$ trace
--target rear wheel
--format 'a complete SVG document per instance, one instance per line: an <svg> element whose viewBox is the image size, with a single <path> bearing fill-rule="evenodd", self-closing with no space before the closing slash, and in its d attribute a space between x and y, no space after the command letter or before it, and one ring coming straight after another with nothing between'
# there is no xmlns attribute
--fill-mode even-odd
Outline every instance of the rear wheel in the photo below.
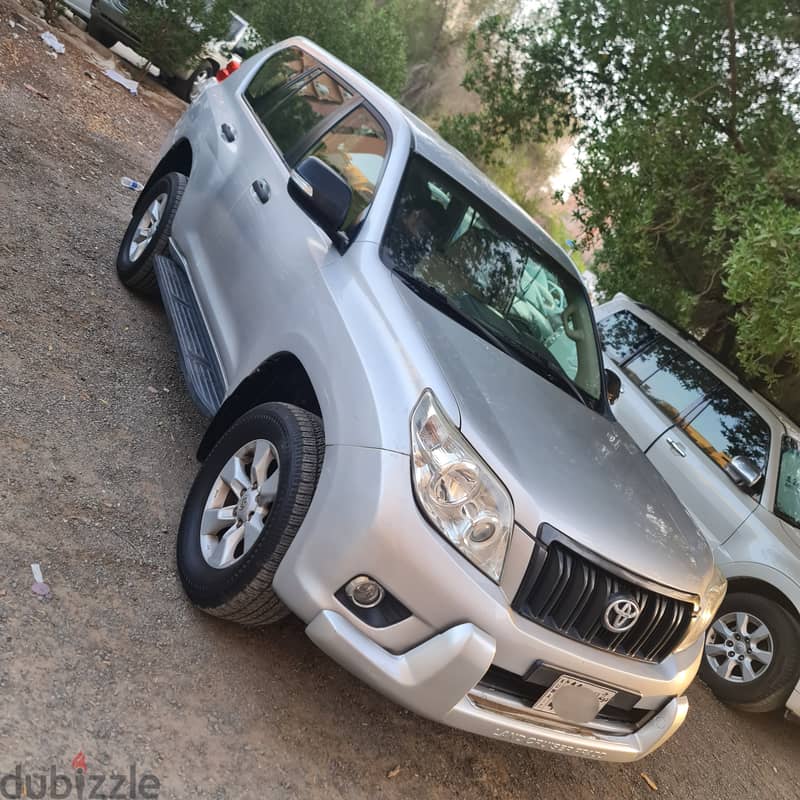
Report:
<svg viewBox="0 0 800 800"><path fill-rule="evenodd" d="M122 240L118 253L116 265L119 278L126 287L144 294L156 294L158 289L154 266L154 257L166 251L173 220L183 195L188 178L174 171L162 177L149 188L138 202Z"/></svg>
<svg viewBox="0 0 800 800"><path fill-rule="evenodd" d="M272 589L273 578L283 557L306 515L316 488L324 454L324 437L320 418L302 409L284 403L269 403L254 408L241 417L219 440L202 466L187 499L180 525L177 546L178 569L185 591L193 603L209 614L250 626L263 626L284 617L288 612Z"/></svg>
<svg viewBox="0 0 800 800"><path fill-rule="evenodd" d="M739 709L754 712L767 712L783 707L800 676L800 625L788 611L775 601L756 594L735 591L727 596L706 635L704 655L701 665L700 674L703 680L721 700Z"/></svg>
<svg viewBox="0 0 800 800"><path fill-rule="evenodd" d="M194 102L201 93L205 82L213 78L216 73L217 69L216 65L209 60L203 60L188 79L178 81L177 92L183 99L190 103Z"/></svg>

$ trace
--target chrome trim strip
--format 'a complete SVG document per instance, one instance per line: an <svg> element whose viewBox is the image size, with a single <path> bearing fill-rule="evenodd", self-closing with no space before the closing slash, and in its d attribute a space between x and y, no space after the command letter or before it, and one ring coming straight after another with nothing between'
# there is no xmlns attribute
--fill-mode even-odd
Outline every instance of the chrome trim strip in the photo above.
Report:
<svg viewBox="0 0 800 800"><path fill-rule="evenodd" d="M693 605L694 611L693 615L699 612L700 602L699 595L666 586L630 571L623 567L606 559L602 556L569 537L545 522L540 527L537 535L531 538L547 546L553 542L558 541L593 563L627 581L643 588Z"/></svg>
<svg viewBox="0 0 800 800"><path fill-rule="evenodd" d="M499 714L506 717L524 722L533 722L540 725L583 735L594 733L617 736L626 736L636 732L640 728L628 724L606 720L596 720L584 725L578 725L555 718L551 715L535 711L531 707L501 694L485 690L477 686L468 693L467 697L473 705L480 709Z"/></svg>

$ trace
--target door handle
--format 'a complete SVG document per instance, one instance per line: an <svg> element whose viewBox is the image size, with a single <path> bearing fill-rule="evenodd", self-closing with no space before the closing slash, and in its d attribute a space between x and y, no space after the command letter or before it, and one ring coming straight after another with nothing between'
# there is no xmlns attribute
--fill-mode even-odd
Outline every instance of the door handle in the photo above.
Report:
<svg viewBox="0 0 800 800"><path fill-rule="evenodd" d="M674 439L667 437L666 440L670 447L679 455L685 458L687 454L685 447L681 443Z"/></svg>
<svg viewBox="0 0 800 800"><path fill-rule="evenodd" d="M221 132L222 138L226 141L230 143L234 142L236 138L236 132L232 125L224 122L221 126Z"/></svg>
<svg viewBox="0 0 800 800"><path fill-rule="evenodd" d="M271 196L271 192L269 184L264 178L255 180L252 184L252 188L258 198L262 204L266 204L269 200Z"/></svg>

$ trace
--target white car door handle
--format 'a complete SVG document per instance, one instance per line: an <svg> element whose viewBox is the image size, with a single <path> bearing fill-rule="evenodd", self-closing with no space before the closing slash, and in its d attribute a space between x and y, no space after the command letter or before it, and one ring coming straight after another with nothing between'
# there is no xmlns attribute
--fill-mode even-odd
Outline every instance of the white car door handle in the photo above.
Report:
<svg viewBox="0 0 800 800"><path fill-rule="evenodd" d="M669 445L676 453L682 457L686 457L687 453L685 447L681 443L674 439L667 437L666 440Z"/></svg>

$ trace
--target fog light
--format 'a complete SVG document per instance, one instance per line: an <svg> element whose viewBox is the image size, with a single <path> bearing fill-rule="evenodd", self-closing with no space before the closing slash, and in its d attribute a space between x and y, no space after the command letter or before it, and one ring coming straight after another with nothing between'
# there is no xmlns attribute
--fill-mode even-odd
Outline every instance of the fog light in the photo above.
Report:
<svg viewBox="0 0 800 800"><path fill-rule="evenodd" d="M376 606L384 599L384 589L378 582L367 576L362 575L354 578L346 585L345 590L346 594L356 606L363 608L371 608Z"/></svg>

